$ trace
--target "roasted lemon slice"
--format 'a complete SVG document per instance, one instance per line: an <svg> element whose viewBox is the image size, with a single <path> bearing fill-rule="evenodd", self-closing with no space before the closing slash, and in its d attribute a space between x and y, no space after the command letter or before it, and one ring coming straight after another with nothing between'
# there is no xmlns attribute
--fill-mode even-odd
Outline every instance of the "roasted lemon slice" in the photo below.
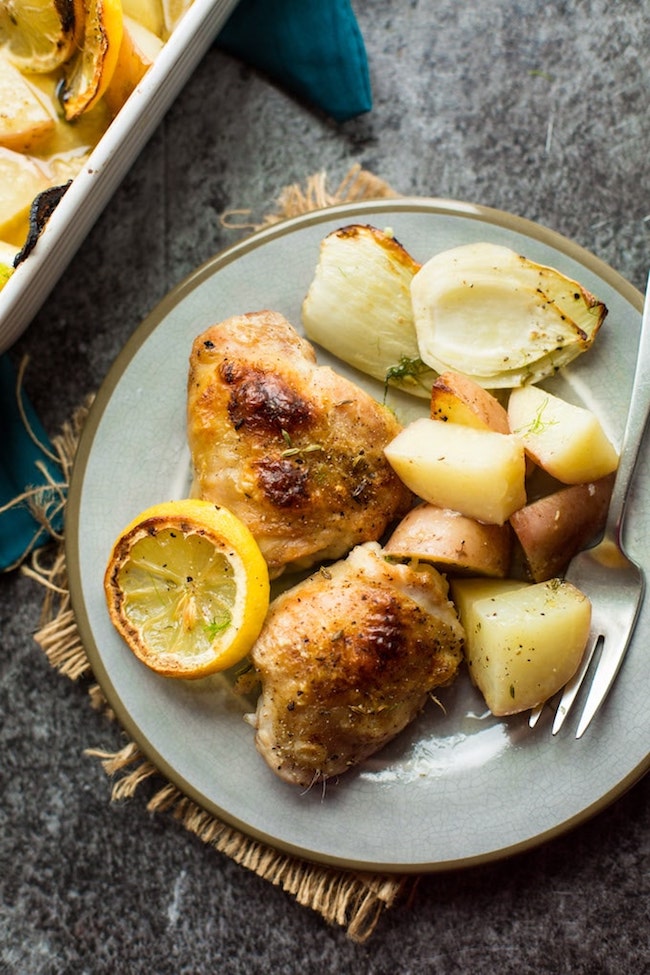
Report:
<svg viewBox="0 0 650 975"><path fill-rule="evenodd" d="M205 501L195 499L162 503L145 510L126 527L114 543L105 574L104 584L110 618L136 656L151 669L164 676L180 678L201 678L232 666L248 653L260 632L269 604L269 581L267 567L258 546L247 527L228 510Z"/></svg>
<svg viewBox="0 0 650 975"><path fill-rule="evenodd" d="M85 0L85 15L83 35L79 49L65 67L65 80L59 95L66 119L72 121L95 106L103 96L111 82L118 60L123 32L123 17L121 0Z"/></svg>
<svg viewBox="0 0 650 975"><path fill-rule="evenodd" d="M53 72L72 56L80 40L83 27L83 0L4 0L0 5L0 43L10 60L22 71L29 73Z"/></svg>

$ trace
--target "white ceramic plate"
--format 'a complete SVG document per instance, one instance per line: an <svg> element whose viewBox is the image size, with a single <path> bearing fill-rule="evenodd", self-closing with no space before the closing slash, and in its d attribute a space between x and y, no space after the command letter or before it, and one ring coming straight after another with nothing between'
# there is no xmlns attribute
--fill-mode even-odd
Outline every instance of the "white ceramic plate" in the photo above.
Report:
<svg viewBox="0 0 650 975"><path fill-rule="evenodd" d="M67 517L67 557L74 610L95 675L123 726L165 776L207 810L246 833L284 851L334 865L381 871L432 871L489 860L535 845L586 819L622 793L649 768L650 714L646 700L649 606L643 607L635 638L610 698L586 735L577 742L571 720L555 739L550 735L550 710L531 731L525 715L502 721L489 716L465 674L439 696L445 711L432 702L414 724L379 754L335 783L305 792L280 782L256 753L252 729L242 720L243 707L223 678L186 684L157 677L137 661L109 624L101 580L112 541L124 525L148 504L186 495L190 479L185 433L185 393L188 356L193 338L207 326L233 314L267 308L278 310L299 328L301 304L316 265L320 239L329 232L352 221L388 227L420 262L442 249L469 241L492 240L567 272L606 302L610 312L595 347L553 383L561 394L595 408L614 442L620 442L633 374L642 300L638 292L595 257L554 233L498 211L446 201L406 199L331 208L271 227L212 259L172 292L138 329L117 360L98 395L83 434L71 486ZM632 554L648 560L650 524L638 485L648 485L648 465L642 462L629 515ZM380 386L354 376L381 398ZM319 352L320 363L335 361Z"/></svg>
<svg viewBox="0 0 650 975"><path fill-rule="evenodd" d="M26 329L140 151L152 134L166 111L236 5L237 0L193 0L192 5L178 24L153 65L131 95L91 154L83 170L78 174L51 216L33 251L17 269L0 293L0 352L6 350Z"/></svg>

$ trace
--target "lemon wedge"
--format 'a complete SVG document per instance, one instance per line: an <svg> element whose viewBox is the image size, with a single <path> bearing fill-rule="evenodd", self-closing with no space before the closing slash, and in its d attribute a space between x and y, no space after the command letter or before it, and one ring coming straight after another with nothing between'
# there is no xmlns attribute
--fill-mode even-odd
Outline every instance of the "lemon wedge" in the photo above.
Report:
<svg viewBox="0 0 650 975"><path fill-rule="evenodd" d="M0 45L14 65L20 70L29 73L53 72L71 57L80 41L84 21L83 0L5 0L0 5Z"/></svg>
<svg viewBox="0 0 650 975"><path fill-rule="evenodd" d="M158 504L142 512L118 535L108 560L104 585L110 619L135 655L152 670L164 676L189 679L204 677L234 665L248 653L260 632L269 604L269 580L267 566L249 529L228 510L203 500L189 499Z"/></svg>
<svg viewBox="0 0 650 975"><path fill-rule="evenodd" d="M65 80L60 93L60 98L67 121L72 121L95 106L103 96L109 86L118 61L123 31L123 16L121 0L85 0L85 15L83 36L79 48L65 66Z"/></svg>

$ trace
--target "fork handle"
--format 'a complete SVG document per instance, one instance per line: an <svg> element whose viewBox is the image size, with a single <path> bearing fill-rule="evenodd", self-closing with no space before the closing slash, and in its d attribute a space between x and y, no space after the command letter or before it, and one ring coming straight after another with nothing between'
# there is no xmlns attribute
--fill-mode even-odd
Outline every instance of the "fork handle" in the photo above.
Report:
<svg viewBox="0 0 650 975"><path fill-rule="evenodd" d="M630 487L636 466L650 410L650 274L647 285L639 341L636 365L628 414L621 447L619 464L611 497L605 533L620 545L620 538Z"/></svg>

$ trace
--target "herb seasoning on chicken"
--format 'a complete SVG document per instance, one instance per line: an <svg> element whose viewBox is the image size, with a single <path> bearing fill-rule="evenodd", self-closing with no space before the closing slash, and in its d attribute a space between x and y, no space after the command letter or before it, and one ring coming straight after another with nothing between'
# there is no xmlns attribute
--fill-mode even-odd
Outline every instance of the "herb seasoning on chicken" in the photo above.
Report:
<svg viewBox="0 0 650 975"><path fill-rule="evenodd" d="M464 632L447 594L447 582L434 568L423 563L393 564L385 559L378 544L368 543L355 548L346 559L316 573L275 599L251 657L263 685L253 722L257 748L271 768L285 781L304 786L339 775L381 748L418 715L432 690L453 680L462 658Z"/></svg>
<svg viewBox="0 0 650 975"><path fill-rule="evenodd" d="M191 355L188 388L188 437L194 470L194 493L229 509L248 525L259 545L274 577L286 567L306 568L321 560L341 558L355 545L380 538L388 526L408 510L413 497L385 460L383 449L402 428L392 413L353 383L316 362L314 350L278 312L262 311L231 318L208 329L195 340Z"/></svg>

